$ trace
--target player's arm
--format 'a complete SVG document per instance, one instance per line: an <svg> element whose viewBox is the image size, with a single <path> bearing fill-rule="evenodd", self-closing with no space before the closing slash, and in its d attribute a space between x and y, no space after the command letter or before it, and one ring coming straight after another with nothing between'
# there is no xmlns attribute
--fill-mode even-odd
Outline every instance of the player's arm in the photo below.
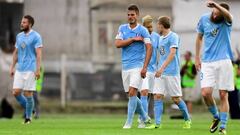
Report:
<svg viewBox="0 0 240 135"><path fill-rule="evenodd" d="M124 40L120 39L116 39L115 42L115 46L118 48L122 48L128 46L134 42L137 41L143 41L143 38L141 37L133 37L135 38L131 38Z"/></svg>
<svg viewBox="0 0 240 135"><path fill-rule="evenodd" d="M152 53L152 47L151 43L146 43L145 47L146 45L146 55L144 63L143 68L141 72L141 77L144 78L146 77L147 68L149 63L151 59Z"/></svg>
<svg viewBox="0 0 240 135"><path fill-rule="evenodd" d="M36 61L37 66L36 73L35 72L36 79L39 79L40 77L40 73L41 73L40 69L41 67L42 53L42 47L39 47L35 49L36 51L36 55L37 63Z"/></svg>
<svg viewBox="0 0 240 135"><path fill-rule="evenodd" d="M195 52L196 50L195 62L195 66L198 71L200 71L201 67L200 52L202 44L203 36L203 34L202 33L198 33L196 40L196 48Z"/></svg>
<svg viewBox="0 0 240 135"><path fill-rule="evenodd" d="M208 0L210 1L207 2L207 6L211 8L215 7L216 8L222 13L227 22L231 24L232 23L232 19L233 17L229 11L221 6L217 3L213 1Z"/></svg>
<svg viewBox="0 0 240 135"><path fill-rule="evenodd" d="M170 47L170 52L167 58L162 65L158 71L157 70L156 77L160 77L164 70L174 58L176 54L177 48L176 47L172 47L171 49Z"/></svg>
<svg viewBox="0 0 240 135"><path fill-rule="evenodd" d="M13 58L12 63L10 67L10 76L13 77L15 72L14 68L18 60L18 54L17 56L18 50L19 49L15 48L13 54Z"/></svg>

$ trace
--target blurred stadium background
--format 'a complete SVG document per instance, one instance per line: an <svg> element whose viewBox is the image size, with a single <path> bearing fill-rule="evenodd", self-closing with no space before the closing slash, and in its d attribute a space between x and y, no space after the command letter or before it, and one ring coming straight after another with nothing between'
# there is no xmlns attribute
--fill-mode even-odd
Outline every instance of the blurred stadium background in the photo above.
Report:
<svg viewBox="0 0 240 135"><path fill-rule="evenodd" d="M118 103L126 101L126 96L123 91L121 76L121 53L119 49L116 49L113 43L119 24L127 22L126 7L131 3L135 3L139 5L140 9L140 18L148 14L153 16L155 20L162 15L167 15L173 18L173 30L180 34L181 40L180 54L190 51L194 53L196 32L195 30L200 15L210 10L205 5L203 0L116 0L0 0L0 79L0 99L7 96L11 103L17 104L10 93L12 86L12 81L8 74L9 67L12 59L11 53L13 49L16 35L19 31L19 26L22 16L26 14L32 15L35 19L35 24L33 28L39 32L42 36L44 45L43 56L43 61L45 69L45 76L40 101L48 105L55 104L64 107L67 105L77 108L84 105L90 101L95 101L95 105L102 102L118 101L114 106L121 108L121 104L115 105ZM239 12L240 0L226 0L230 5L232 14L234 15L232 38L232 47L234 52L239 48L240 40L240 16ZM196 87L195 101L201 101L200 94L199 83ZM123 103L123 108L127 105Z"/></svg>

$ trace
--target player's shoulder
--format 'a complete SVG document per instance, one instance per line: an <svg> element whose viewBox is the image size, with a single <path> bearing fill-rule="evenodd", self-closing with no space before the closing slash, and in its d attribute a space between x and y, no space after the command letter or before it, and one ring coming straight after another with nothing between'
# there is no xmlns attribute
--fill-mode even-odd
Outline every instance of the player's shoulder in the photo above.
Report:
<svg viewBox="0 0 240 135"><path fill-rule="evenodd" d="M209 19L211 14L210 12L206 13L203 13L205 14L201 15L200 19L202 20L205 19Z"/></svg>
<svg viewBox="0 0 240 135"><path fill-rule="evenodd" d="M179 35L175 32L171 31L170 35L168 36L171 38L179 38Z"/></svg>
<svg viewBox="0 0 240 135"><path fill-rule="evenodd" d="M34 30L33 29L31 34L36 37L39 38L41 38L41 35L36 31Z"/></svg>
<svg viewBox="0 0 240 135"><path fill-rule="evenodd" d="M119 27L119 29L124 29L128 28L128 24L121 24Z"/></svg>
<svg viewBox="0 0 240 135"><path fill-rule="evenodd" d="M153 31L151 34L152 36L156 38L160 38L160 35L156 32Z"/></svg>
<svg viewBox="0 0 240 135"><path fill-rule="evenodd" d="M21 33L18 33L16 37L18 38L24 35L24 32L19 32Z"/></svg>

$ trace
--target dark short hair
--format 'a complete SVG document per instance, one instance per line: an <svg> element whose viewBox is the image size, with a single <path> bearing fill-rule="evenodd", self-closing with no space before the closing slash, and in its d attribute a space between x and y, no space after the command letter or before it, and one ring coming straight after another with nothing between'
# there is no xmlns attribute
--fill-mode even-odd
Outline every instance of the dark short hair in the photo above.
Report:
<svg viewBox="0 0 240 135"><path fill-rule="evenodd" d="M158 18L158 23L162 25L163 25L163 27L167 29L171 27L171 21L170 17L164 16L162 16Z"/></svg>
<svg viewBox="0 0 240 135"><path fill-rule="evenodd" d="M229 11L230 10L230 6L225 2L221 2L219 5Z"/></svg>
<svg viewBox="0 0 240 135"><path fill-rule="evenodd" d="M139 10L138 6L134 4L130 4L128 7L128 10L132 10L136 12L137 15L139 15Z"/></svg>
<svg viewBox="0 0 240 135"><path fill-rule="evenodd" d="M33 17L29 15L25 15L23 18L27 19L31 25L32 27L34 24L34 18Z"/></svg>

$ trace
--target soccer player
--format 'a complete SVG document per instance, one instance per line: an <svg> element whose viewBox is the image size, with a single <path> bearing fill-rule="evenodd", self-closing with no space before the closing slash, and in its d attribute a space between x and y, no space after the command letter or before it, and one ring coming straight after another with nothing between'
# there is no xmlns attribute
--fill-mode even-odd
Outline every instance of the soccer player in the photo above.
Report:
<svg viewBox="0 0 240 135"><path fill-rule="evenodd" d="M180 76L179 45L180 41L179 36L175 33L171 31L170 26L171 28L170 18L166 16L161 16L163 17L159 17L157 27L159 32L161 36L159 43L159 49L160 57L158 65L158 69L155 75L155 80L153 92L154 96L154 106L155 122L156 123L145 128L150 129L160 128L161 126L161 117L163 110L163 99L165 94L168 93L171 97L174 103L178 106L180 110L183 114L185 122L184 121L183 129L187 129L191 128L191 122L189 114L185 103L181 98L182 95L180 83Z"/></svg>
<svg viewBox="0 0 240 135"><path fill-rule="evenodd" d="M16 40L15 49L13 55L13 62L10 68L10 74L13 78L14 76L13 89L13 94L20 105L24 108L26 115L24 123L27 124L31 123L31 118L34 105L33 97L33 93L36 89L36 79L39 79L40 75L41 56L42 54L42 41L41 36L37 32L32 29L32 27L34 24L34 19L33 17L29 15L24 15L21 21L21 30L22 32L17 35ZM15 66L17 63L16 69L15 71ZM24 94L23 96L22 92L23 90Z"/></svg>
<svg viewBox="0 0 240 135"><path fill-rule="evenodd" d="M228 98L228 91L234 90L233 67L231 60L232 56L231 46L230 39L230 35L232 27L232 16L229 11L229 5L225 3L221 3L219 4L213 1L208 0L207 3L207 7L212 8L212 12L205 14L201 17L197 27L197 32L198 32L196 40L196 55L195 59L196 69L201 72L201 92L205 102L209 110L213 116L213 122L210 128L210 132L212 133L216 131L218 127L218 123L221 121L220 129L218 134L226 134L226 127L228 116L229 109ZM214 87L215 88L219 89L220 101L220 114L219 112L214 99L212 95ZM202 58L200 61L200 50L203 41L204 45Z"/></svg>
<svg viewBox="0 0 240 135"><path fill-rule="evenodd" d="M141 100L143 108L146 113L148 113L148 96L149 92L151 94L153 90L155 74L157 66L157 49L160 37L159 34L153 31L153 18L149 15L147 15L142 18L143 26L147 28L149 33L150 33L151 37L152 49L152 56L149 65L148 65L146 77L143 79L140 91L141 95ZM140 120L138 128L144 128L145 126L144 122Z"/></svg>
<svg viewBox="0 0 240 135"><path fill-rule="evenodd" d="M147 67L149 62L151 58L152 48L151 44L150 35L146 28L142 25L138 24L139 10L137 6L133 4L131 4L128 8L127 14L128 16L128 22L129 23L120 25L117 36L116 35L115 46L118 48L122 48L122 79L125 92L128 93L129 98L128 107L128 113L126 123L122 128L127 129L131 128L134 115L135 112L139 113L144 122L149 123L150 119L147 114L143 109L140 99L137 97L137 93L141 83L142 79L146 77ZM146 54L144 58L144 56L145 52L144 47L146 47Z"/></svg>

